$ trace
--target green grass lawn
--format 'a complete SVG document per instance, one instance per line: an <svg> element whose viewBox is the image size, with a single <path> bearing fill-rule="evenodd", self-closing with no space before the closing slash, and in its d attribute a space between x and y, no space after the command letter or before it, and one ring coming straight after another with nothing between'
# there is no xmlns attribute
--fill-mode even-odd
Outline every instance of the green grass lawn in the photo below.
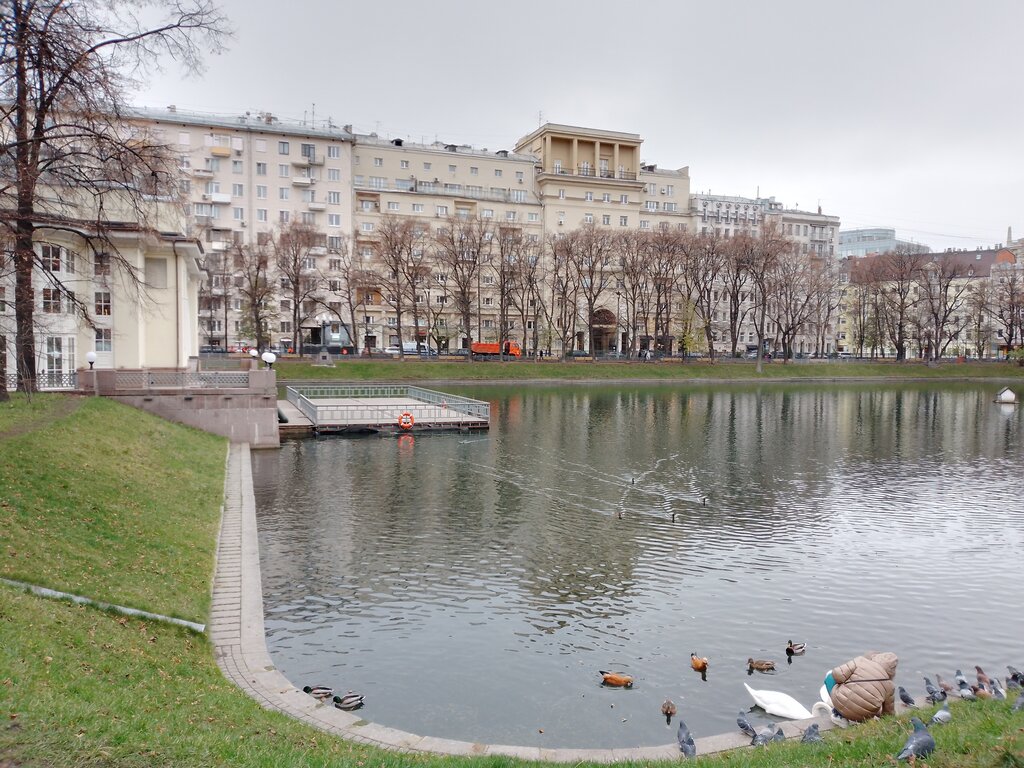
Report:
<svg viewBox="0 0 1024 768"><path fill-rule="evenodd" d="M509 758L466 758L411 755L375 749L329 736L280 714L264 710L221 676L206 638L183 628L37 597L0 584L0 765L4 768L82 766L352 766L356 768L502 768L523 763ZM0 406L0 575L128 606L206 622L227 447L223 440L102 399L43 395ZM827 734L825 745L776 744L761 750L744 749L700 761L706 766L811 767L891 765L909 730L905 715ZM1024 764L1024 712L1012 713L1008 701L954 704L954 724L934 731L939 748L926 764L933 767L1021 768Z"/></svg>
<svg viewBox="0 0 1024 768"><path fill-rule="evenodd" d="M456 380L461 381L510 380L518 381L535 380L649 380L662 381L685 380L719 380L766 381L784 379L814 381L871 378L961 379L966 378L1002 379L1024 379L1024 367L1005 362L969 363L942 362L931 366L921 362L817 361L765 362L761 373L757 373L755 361L739 360L714 363L675 359L654 362L569 360L565 361L474 361L438 359L431 360L351 359L341 360L333 366L318 366L297 358L283 358L275 366L280 384L290 380L385 381Z"/></svg>

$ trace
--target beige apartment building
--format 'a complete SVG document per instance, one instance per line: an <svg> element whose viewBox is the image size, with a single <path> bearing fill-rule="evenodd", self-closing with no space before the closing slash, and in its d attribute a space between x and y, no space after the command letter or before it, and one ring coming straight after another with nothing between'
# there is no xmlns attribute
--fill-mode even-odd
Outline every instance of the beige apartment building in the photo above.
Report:
<svg viewBox="0 0 1024 768"><path fill-rule="evenodd" d="M310 250L304 279L317 282L321 291L301 306L299 328L293 327L291 302L282 282L268 330L273 344L285 350L298 346L298 339L363 350L419 343L441 350L465 347L468 336L481 341L528 338L544 321L530 306L500 317L500 275L492 265L480 267L471 329L466 329L454 305L452 275L436 263L417 277L411 296L397 297L381 261L381 233L394 220L413 220L423 243L425 261L431 260L430 238L463 222L478 221L496 239L513 233L542 254L553 240L587 224L617 232L665 229L694 232L716 231L726 238L745 231L755 235L773 218L802 251L833 257L839 222L837 217L786 209L771 198L752 199L691 193L689 168L663 169L642 158L643 140L639 134L547 123L522 138L511 148L484 149L441 141L425 144L353 133L349 126L285 122L266 112L229 117L200 115L170 109L138 116L179 155L182 194L189 204L189 231L204 243L209 270L200 299L200 345L228 350L254 341L245 321L242 300L228 282L232 248L263 244L280 226L299 220L323 232L322 244ZM599 351L621 351L628 342L620 280L602 295L600 337L593 342ZM562 352L550 326L538 343ZM572 347L587 350L592 342L578 332ZM744 329L743 339L753 340L753 327ZM815 346L809 338L800 349Z"/></svg>

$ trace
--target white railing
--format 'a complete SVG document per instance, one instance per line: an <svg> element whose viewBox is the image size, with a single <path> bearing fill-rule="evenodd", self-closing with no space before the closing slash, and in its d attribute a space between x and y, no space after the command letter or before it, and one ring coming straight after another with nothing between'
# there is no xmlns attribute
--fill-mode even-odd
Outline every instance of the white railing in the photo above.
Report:
<svg viewBox="0 0 1024 768"><path fill-rule="evenodd" d="M397 420L396 406L363 403L341 404L315 403L316 399L361 398L412 398L420 401L423 405L401 405L399 411L408 411L416 421L436 419L439 407L444 407L447 418L462 416L489 421L490 403L408 385L303 385L287 387L286 394L288 401L295 405L305 417L315 424L324 423L385 423Z"/></svg>

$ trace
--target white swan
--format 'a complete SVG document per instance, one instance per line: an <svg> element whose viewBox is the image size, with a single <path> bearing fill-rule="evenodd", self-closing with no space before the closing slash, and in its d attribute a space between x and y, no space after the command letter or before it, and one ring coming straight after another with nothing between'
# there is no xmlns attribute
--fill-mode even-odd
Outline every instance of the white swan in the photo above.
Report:
<svg viewBox="0 0 1024 768"><path fill-rule="evenodd" d="M744 686L753 699L756 705L760 707L770 714L779 717L796 720L814 717L818 714L830 714L831 710L824 702L815 702L810 712L795 699L787 694L769 690L755 690L744 682Z"/></svg>

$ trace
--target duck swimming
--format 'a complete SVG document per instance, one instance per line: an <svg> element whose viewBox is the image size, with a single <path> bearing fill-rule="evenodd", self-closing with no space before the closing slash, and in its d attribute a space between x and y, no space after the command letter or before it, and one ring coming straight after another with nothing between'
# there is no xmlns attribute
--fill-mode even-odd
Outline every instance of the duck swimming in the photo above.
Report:
<svg viewBox="0 0 1024 768"><path fill-rule="evenodd" d="M693 670L701 672L706 672L708 665L708 659L705 657L698 657L695 653L691 652L690 656L691 660L691 666Z"/></svg>
<svg viewBox="0 0 1024 768"><path fill-rule="evenodd" d="M677 708L674 702L667 698L663 703L661 709L662 714L666 717L666 723L669 724L673 716L677 714Z"/></svg>
<svg viewBox="0 0 1024 768"><path fill-rule="evenodd" d="M806 648L806 643L801 642L795 644L792 640L788 640L786 648L786 652L787 656L804 655Z"/></svg>
<svg viewBox="0 0 1024 768"><path fill-rule="evenodd" d="M748 658L748 671L756 670L763 672L775 671L775 662L768 660Z"/></svg>
<svg viewBox="0 0 1024 768"><path fill-rule="evenodd" d="M599 674L602 676L604 685L615 687L632 687L634 681L634 677L624 674L615 672L599 671Z"/></svg>

